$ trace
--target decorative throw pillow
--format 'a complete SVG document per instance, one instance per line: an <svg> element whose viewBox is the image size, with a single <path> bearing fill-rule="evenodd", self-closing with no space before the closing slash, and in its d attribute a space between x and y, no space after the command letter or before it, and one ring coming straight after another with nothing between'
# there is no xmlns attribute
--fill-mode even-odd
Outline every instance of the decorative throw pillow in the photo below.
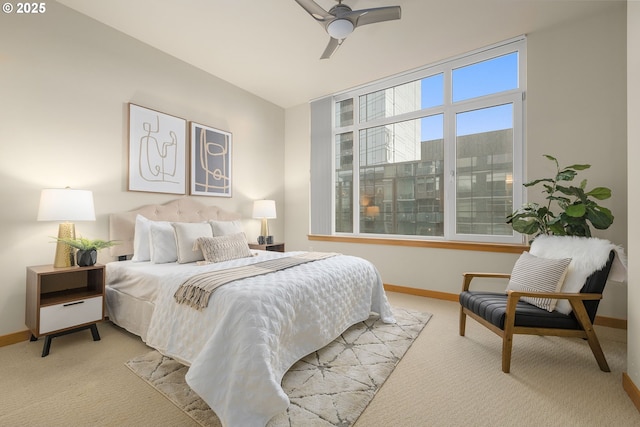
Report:
<svg viewBox="0 0 640 427"><path fill-rule="evenodd" d="M571 258L555 259L539 258L525 251L518 259L513 269L507 290L523 291L530 292L557 292L561 289ZM546 310L550 312L554 311L557 299L541 298L523 297L522 300Z"/></svg>
<svg viewBox="0 0 640 427"><path fill-rule="evenodd" d="M212 263L225 261L252 256L244 233L237 233L226 236L208 237L201 237L197 238L194 247L199 247L202 251L206 262Z"/></svg>
<svg viewBox="0 0 640 427"><path fill-rule="evenodd" d="M201 250L197 247L194 248L194 244L198 237L213 237L212 229L209 223L205 222L199 223L171 223L175 231L175 235L177 251L177 259L178 263L186 263L204 260L204 256Z"/></svg>
<svg viewBox="0 0 640 427"><path fill-rule="evenodd" d="M213 236L224 236L243 232L243 229L241 225L240 221L223 221L211 220L209 222L211 226L213 232Z"/></svg>
<svg viewBox="0 0 640 427"><path fill-rule="evenodd" d="M170 222L151 222L149 230L150 261L157 264L175 262L177 261L177 252L175 232Z"/></svg>
<svg viewBox="0 0 640 427"><path fill-rule="evenodd" d="M132 261L137 262L150 261L149 228L152 221L143 216L138 214L136 217L134 233L134 252L132 257Z"/></svg>

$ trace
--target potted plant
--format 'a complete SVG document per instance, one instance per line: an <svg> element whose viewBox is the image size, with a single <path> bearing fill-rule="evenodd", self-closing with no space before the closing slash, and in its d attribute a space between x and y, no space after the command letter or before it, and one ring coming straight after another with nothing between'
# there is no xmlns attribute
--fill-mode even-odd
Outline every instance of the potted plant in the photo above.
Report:
<svg viewBox="0 0 640 427"><path fill-rule="evenodd" d="M77 249L76 260L78 266L90 266L95 264L97 260L97 251L106 248L119 244L117 241L108 241L97 239L92 240L86 238L80 237L78 238L56 238L56 240L64 243L76 249Z"/></svg>
<svg viewBox="0 0 640 427"><path fill-rule="evenodd" d="M590 223L595 229L607 229L613 222L614 217L609 209L598 205L597 200L605 200L611 197L611 189L604 187L598 187L586 191L587 179L582 180L579 186L566 185L562 183L573 181L579 171L591 168L589 164L576 164L561 168L556 158L549 155L543 155L556 164L556 177L538 179L524 184L525 188L542 184L547 202L545 206L534 203L527 203L507 217L507 222L518 232L535 237L541 234L554 235L566 235L591 237Z"/></svg>

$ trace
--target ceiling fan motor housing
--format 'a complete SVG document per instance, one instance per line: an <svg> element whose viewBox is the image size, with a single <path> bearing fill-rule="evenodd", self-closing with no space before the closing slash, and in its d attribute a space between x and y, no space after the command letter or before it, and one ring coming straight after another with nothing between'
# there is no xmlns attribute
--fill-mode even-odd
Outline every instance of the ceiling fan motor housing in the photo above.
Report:
<svg viewBox="0 0 640 427"><path fill-rule="evenodd" d="M400 6L372 8L354 11L348 6L343 4L341 0L328 11L324 9L313 0L295 0L301 6L321 25L322 25L331 38L328 45L320 59L328 59L332 54L342 43L346 37L354 31L356 27L364 25L396 19L400 19Z"/></svg>

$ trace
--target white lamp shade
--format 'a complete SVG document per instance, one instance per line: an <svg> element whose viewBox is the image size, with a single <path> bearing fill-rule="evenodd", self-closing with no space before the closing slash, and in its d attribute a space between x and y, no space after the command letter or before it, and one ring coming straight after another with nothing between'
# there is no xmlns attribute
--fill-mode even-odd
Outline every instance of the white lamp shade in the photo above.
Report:
<svg viewBox="0 0 640 427"><path fill-rule="evenodd" d="M354 31L354 26L350 20L344 19L334 19L327 27L327 31L330 36L335 39L342 40Z"/></svg>
<svg viewBox="0 0 640 427"><path fill-rule="evenodd" d="M254 201L253 208L253 218L264 218L271 219L276 218L276 206L274 200L258 200Z"/></svg>
<svg viewBox="0 0 640 427"><path fill-rule="evenodd" d="M95 221L95 215L92 191L87 190L66 189L46 189L42 190L41 195L37 220L40 221Z"/></svg>

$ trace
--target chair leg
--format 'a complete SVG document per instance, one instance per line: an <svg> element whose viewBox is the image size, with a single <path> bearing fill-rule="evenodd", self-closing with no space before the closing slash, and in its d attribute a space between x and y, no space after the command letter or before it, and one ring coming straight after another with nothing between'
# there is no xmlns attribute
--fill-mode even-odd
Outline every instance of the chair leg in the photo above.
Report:
<svg viewBox="0 0 640 427"><path fill-rule="evenodd" d="M504 329L502 335L503 339L502 356L502 369L504 373L510 373L510 366L512 351L513 335L515 320L515 315L518 299L509 294L507 301L506 314L505 312Z"/></svg>
<svg viewBox="0 0 640 427"><path fill-rule="evenodd" d="M510 373L510 365L512 350L512 334L507 334L505 333L503 337L502 358L502 369L504 373Z"/></svg>
<svg viewBox="0 0 640 427"><path fill-rule="evenodd" d="M587 331L588 338L588 342L595 357L600 368L604 372L611 372L610 368L607 362L604 354L598 339L593 330L592 329L591 334Z"/></svg>
<svg viewBox="0 0 640 427"><path fill-rule="evenodd" d="M582 303L578 304L572 304L576 317L583 328L587 336L587 339L593 354L601 370L605 372L611 372L600 344L592 324Z"/></svg>
<svg viewBox="0 0 640 427"><path fill-rule="evenodd" d="M464 309L461 305L460 308L459 328L459 335L461 336L465 336L466 324L466 312L465 314Z"/></svg>

